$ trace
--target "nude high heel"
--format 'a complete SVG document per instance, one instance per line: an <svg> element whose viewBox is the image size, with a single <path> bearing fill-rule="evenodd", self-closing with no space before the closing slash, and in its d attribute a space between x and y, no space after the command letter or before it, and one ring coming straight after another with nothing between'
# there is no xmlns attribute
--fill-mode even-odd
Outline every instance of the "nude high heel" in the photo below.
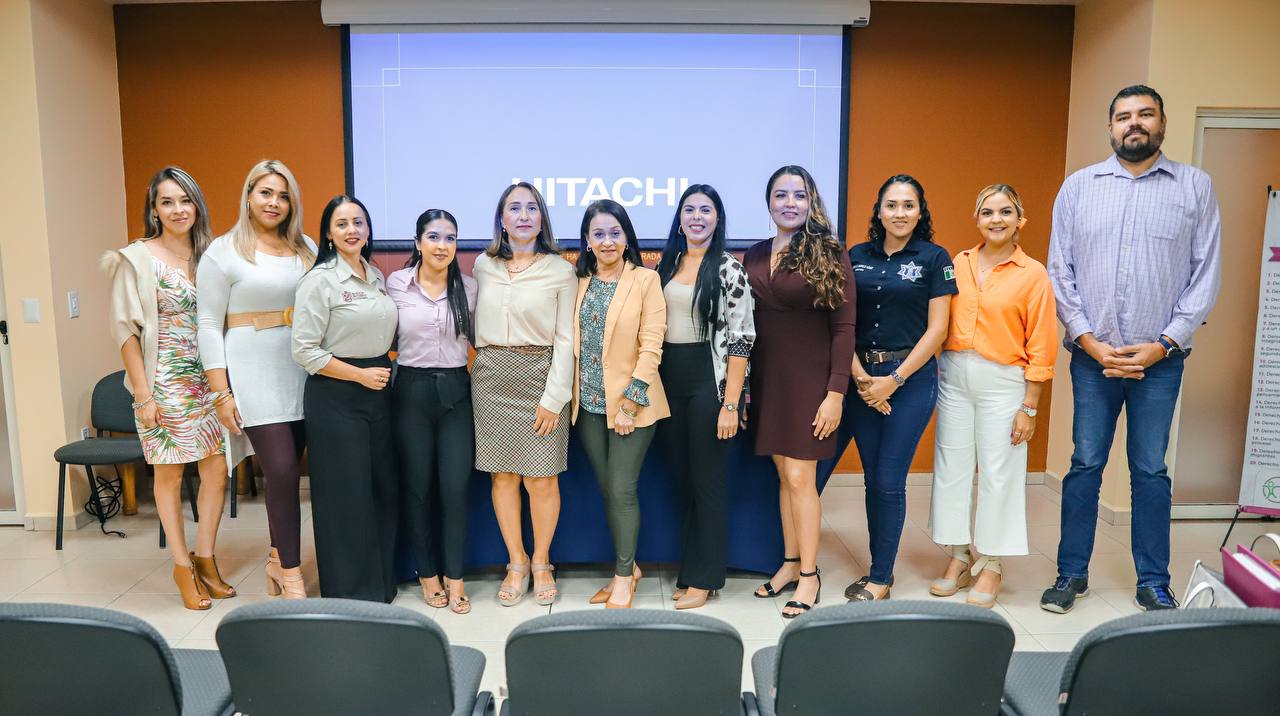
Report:
<svg viewBox="0 0 1280 716"><path fill-rule="evenodd" d="M270 552L265 570L267 577L267 587L269 596L282 596L286 599L306 599L306 594L304 580L299 567L285 569L281 565L277 550L273 547Z"/></svg>

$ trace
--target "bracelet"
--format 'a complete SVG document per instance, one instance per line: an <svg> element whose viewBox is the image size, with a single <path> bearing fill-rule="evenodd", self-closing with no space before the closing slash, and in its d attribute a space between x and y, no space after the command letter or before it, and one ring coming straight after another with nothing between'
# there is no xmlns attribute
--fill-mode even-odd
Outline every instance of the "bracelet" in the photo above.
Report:
<svg viewBox="0 0 1280 716"><path fill-rule="evenodd" d="M213 405L216 407L220 405L227 400L232 398L233 395L230 389L222 391L212 391L209 393L213 396Z"/></svg>
<svg viewBox="0 0 1280 716"><path fill-rule="evenodd" d="M154 400L154 395L149 395L146 399L140 402L131 403L131 408L135 411L143 407Z"/></svg>
<svg viewBox="0 0 1280 716"><path fill-rule="evenodd" d="M624 407L620 405L619 408L620 412L621 412L629 418L634 420L637 416L639 412L631 411Z"/></svg>

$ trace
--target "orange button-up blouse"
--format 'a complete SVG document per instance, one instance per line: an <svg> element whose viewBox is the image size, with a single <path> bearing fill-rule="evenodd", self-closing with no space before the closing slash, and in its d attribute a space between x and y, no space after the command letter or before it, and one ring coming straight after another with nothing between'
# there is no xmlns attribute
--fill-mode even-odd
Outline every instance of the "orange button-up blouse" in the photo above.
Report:
<svg viewBox="0 0 1280 716"><path fill-rule="evenodd" d="M980 289L977 284L979 246L958 253L954 260L958 293L952 298L949 333L942 350L964 351L972 349L993 362L1024 367L1024 376L1029 382L1047 381L1054 376L1058 339L1055 314L1056 305L1050 279L1044 265L1028 256L1017 246L1012 255L990 271Z"/></svg>

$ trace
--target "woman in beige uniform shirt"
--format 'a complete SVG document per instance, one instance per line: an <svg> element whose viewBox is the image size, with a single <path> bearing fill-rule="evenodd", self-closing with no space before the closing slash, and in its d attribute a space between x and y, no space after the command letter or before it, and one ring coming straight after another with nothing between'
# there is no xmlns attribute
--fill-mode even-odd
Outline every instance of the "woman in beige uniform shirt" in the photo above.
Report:
<svg viewBox="0 0 1280 716"><path fill-rule="evenodd" d="M320 246L315 267L298 282L291 344L294 360L309 373L303 394L311 480L312 513L321 596L392 602L397 588L393 559L397 509L397 486L392 439L389 381L391 365L387 353L397 332L397 308L386 292L383 274L370 264L372 233L367 210L356 198L338 195L328 203L321 218Z"/></svg>
<svg viewBox="0 0 1280 716"><path fill-rule="evenodd" d="M494 240L485 253L477 257L472 272L479 286L475 315L477 352L472 375L475 422L476 469L493 473L492 497L497 520L509 553L508 573L497 595L501 604L511 606L519 602L528 588L531 570L537 603L550 605L558 595L548 554L559 516L558 473L566 470L570 403L574 370L573 337L577 279L572 265L560 257L543 198L531 184L520 182L505 189L495 211ZM535 542L532 557L526 552L522 537L520 483L528 490Z"/></svg>

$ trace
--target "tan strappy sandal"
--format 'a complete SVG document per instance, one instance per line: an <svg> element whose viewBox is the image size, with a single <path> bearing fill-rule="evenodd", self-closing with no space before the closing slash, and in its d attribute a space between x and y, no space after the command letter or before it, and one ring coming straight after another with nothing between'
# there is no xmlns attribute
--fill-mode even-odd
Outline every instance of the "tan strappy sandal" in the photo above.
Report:
<svg viewBox="0 0 1280 716"><path fill-rule="evenodd" d="M500 605L510 607L519 603L527 591L531 580L530 563L521 564L507 563L506 570L519 576L514 585L504 584L500 587L497 595Z"/></svg>
<svg viewBox="0 0 1280 716"><path fill-rule="evenodd" d="M555 566L548 563L545 564L535 563L531 565L533 572L548 572L552 573L552 583L538 588L535 594L535 603L545 606L553 604L559 596L558 587L554 580Z"/></svg>

